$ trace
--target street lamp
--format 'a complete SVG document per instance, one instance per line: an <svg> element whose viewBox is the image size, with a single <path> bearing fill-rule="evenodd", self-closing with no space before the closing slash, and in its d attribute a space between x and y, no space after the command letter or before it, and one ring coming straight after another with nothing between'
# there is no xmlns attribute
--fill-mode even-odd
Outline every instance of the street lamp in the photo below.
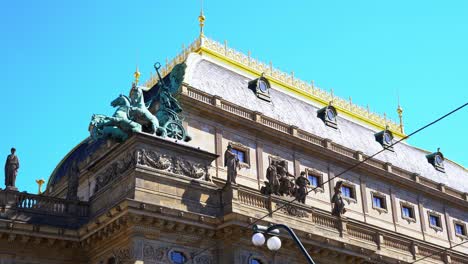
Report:
<svg viewBox="0 0 468 264"><path fill-rule="evenodd" d="M309 264L315 264L315 263L310 256L299 239L296 235L291 228L283 224L276 224L268 227L259 225L253 225L253 231L254 233L252 237L252 243L256 246L262 246L265 242L265 234L270 236L267 242L267 246L269 250L276 251L281 248L281 241L278 236L280 232L278 228L284 229L288 232L300 249L306 258Z"/></svg>

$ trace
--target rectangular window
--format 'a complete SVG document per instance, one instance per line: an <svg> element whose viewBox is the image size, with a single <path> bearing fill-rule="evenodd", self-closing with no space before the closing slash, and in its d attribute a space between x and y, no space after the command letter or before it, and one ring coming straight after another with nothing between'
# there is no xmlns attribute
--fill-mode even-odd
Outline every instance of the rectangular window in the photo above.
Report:
<svg viewBox="0 0 468 264"><path fill-rule="evenodd" d="M402 206L402 214L403 218L409 218L414 219L414 211L412 207L406 206Z"/></svg>
<svg viewBox="0 0 468 264"><path fill-rule="evenodd" d="M441 223L440 216L435 215L431 214L429 216L429 222L431 226L437 227L441 228Z"/></svg>
<svg viewBox="0 0 468 264"><path fill-rule="evenodd" d="M341 188L342 193L344 197L355 199L355 195L352 187L351 186L343 185Z"/></svg>
<svg viewBox="0 0 468 264"><path fill-rule="evenodd" d="M375 197L374 195L373 200L374 207L385 209L385 205L384 198L376 196Z"/></svg>
<svg viewBox="0 0 468 264"><path fill-rule="evenodd" d="M320 187L321 184L320 181L319 177L315 175L310 175L309 173L308 177L309 183L310 181L311 186L316 187Z"/></svg>
<svg viewBox="0 0 468 264"><path fill-rule="evenodd" d="M245 151L234 148L233 147L232 152L237 155L238 160L243 163L247 163L246 159L246 155Z"/></svg>
<svg viewBox="0 0 468 264"><path fill-rule="evenodd" d="M459 223L455 223L455 232L457 235L466 236L466 232L465 225Z"/></svg>

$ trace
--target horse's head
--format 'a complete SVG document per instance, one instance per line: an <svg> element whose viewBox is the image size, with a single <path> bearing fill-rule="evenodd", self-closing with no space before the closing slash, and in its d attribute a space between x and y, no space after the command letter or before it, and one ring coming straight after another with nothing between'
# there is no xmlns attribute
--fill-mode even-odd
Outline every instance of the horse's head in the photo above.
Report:
<svg viewBox="0 0 468 264"><path fill-rule="evenodd" d="M116 107L122 106L126 106L129 107L130 105L130 101L128 97L124 95L120 94L118 97L111 102L111 106Z"/></svg>

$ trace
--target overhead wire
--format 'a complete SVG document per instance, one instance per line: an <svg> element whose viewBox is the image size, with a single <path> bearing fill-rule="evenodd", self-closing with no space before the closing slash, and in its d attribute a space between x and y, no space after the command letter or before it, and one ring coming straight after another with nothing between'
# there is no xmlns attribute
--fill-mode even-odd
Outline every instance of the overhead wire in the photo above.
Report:
<svg viewBox="0 0 468 264"><path fill-rule="evenodd" d="M468 102L467 102L444 115L425 125L389 145L377 152L372 155L366 157L360 161L348 168L330 178L326 181L321 183L321 185L325 184L359 166L364 163L370 159L394 146L416 134L433 125L451 115L467 106ZM251 227L255 224L292 203L298 199L296 198L292 199L292 200L285 202L274 210L257 219L248 225L247 228ZM190 261L193 262L195 256L199 255L208 250L217 246L218 245L213 245L191 255ZM307 195L321 186L315 186L315 187L307 191L305 195Z"/></svg>

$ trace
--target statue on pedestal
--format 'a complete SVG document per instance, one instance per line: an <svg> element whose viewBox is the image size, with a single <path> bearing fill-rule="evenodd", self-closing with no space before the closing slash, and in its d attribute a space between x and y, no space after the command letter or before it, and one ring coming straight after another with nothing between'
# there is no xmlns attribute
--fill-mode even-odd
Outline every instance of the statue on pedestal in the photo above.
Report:
<svg viewBox="0 0 468 264"><path fill-rule="evenodd" d="M5 165L5 181L6 189L13 190L17 190L16 186L15 188L15 183L18 170L20 165L19 160L15 153L16 149L15 148L11 148L11 154L7 156L6 162Z"/></svg>
<svg viewBox="0 0 468 264"><path fill-rule="evenodd" d="M305 202L307 194L307 186L311 185L310 184L310 182L305 175L307 174L305 172L301 172L299 177L297 179L296 177L295 183L297 186L296 190L295 191L295 197L297 200L297 201L302 203L305 204Z"/></svg>
<svg viewBox="0 0 468 264"><path fill-rule="evenodd" d="M227 184L232 184L232 183L236 184L237 170L239 166L239 160L237 156L232 150L232 146L230 145L229 144L224 154L225 160L224 158L225 163L225 167L227 167Z"/></svg>
<svg viewBox="0 0 468 264"><path fill-rule="evenodd" d="M267 174L266 177L268 180L268 185L267 190L268 188L268 194L274 194L279 195L279 183L277 171L277 161L273 160L272 160L270 165L267 170Z"/></svg>
<svg viewBox="0 0 468 264"><path fill-rule="evenodd" d="M331 200L331 201L333 204L332 216L333 215L339 217L340 217L346 212L344 200L342 196L342 193L341 188L343 184L343 182L342 181L338 181L335 186L334 189L334 194Z"/></svg>

